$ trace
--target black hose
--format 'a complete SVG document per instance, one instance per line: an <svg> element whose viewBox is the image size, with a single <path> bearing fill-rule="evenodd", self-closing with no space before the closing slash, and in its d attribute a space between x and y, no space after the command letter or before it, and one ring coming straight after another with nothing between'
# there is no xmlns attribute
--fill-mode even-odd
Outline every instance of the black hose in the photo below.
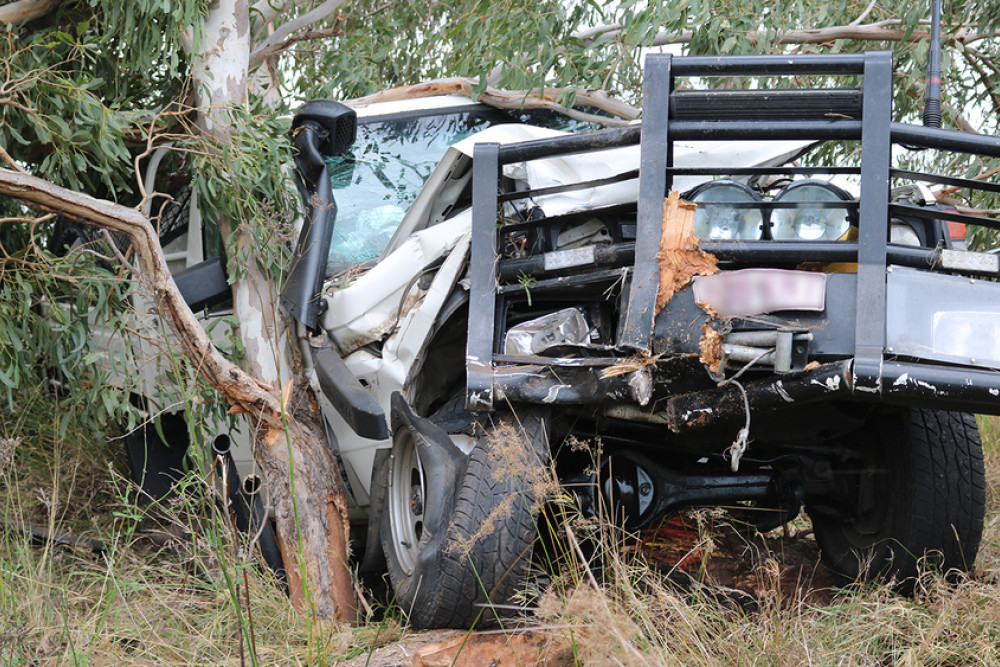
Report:
<svg viewBox="0 0 1000 667"><path fill-rule="evenodd" d="M262 560L274 574L277 580L287 592L287 578L281 553L277 543L275 534L267 518L267 513L263 505L260 492L261 486L261 479L255 475L246 475L240 488L241 503L248 509L249 519L249 534L252 538L256 537L256 543L259 549Z"/></svg>
<svg viewBox="0 0 1000 667"><path fill-rule="evenodd" d="M232 511L237 530L245 535L249 531L250 517L248 508L240 496L240 483L238 474L232 454L232 444L230 436L223 434L219 434L212 440L212 449L215 456L215 462L220 479L224 479L226 484L226 498Z"/></svg>
<svg viewBox="0 0 1000 667"><path fill-rule="evenodd" d="M226 494L237 531L256 543L259 549L262 561L256 562L261 569L265 566L271 570L282 587L287 593L287 579L281 554L274 531L267 519L267 514L262 502L260 493L261 481L257 475L247 475L241 485L232 455L232 440L227 434L219 434L212 440L212 448L220 477L224 473L226 484Z"/></svg>

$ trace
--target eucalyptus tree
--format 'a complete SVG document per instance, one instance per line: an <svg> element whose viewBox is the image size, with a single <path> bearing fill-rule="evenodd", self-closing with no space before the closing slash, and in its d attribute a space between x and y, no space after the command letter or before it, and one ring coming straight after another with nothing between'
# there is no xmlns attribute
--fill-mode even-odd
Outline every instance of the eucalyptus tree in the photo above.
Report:
<svg viewBox="0 0 1000 667"><path fill-rule="evenodd" d="M288 267L290 230L297 211L282 168L290 149L281 118L302 101L315 97L386 99L455 92L505 106L587 107L571 113L602 116L608 124L639 116L642 53L663 47L689 53L831 52L890 47L895 53L897 77L896 116L919 116L927 50L929 5L891 1L776 4L762 0L597 3L584 0L460 0L428 3L409 0L149 0L0 0L0 157L7 167L0 170L0 238L4 299L0 324L25 340L0 348L0 380L7 389L38 378L30 370L33 346L60 347L34 317L38 288L69 269L40 248L54 221L30 216L25 205L128 235L134 249L111 259L116 277L131 276L181 343L184 381L199 388L186 404L193 410L225 409L245 414L255 429L256 451L272 493L294 600L308 603L324 618L353 619L353 590L347 566L347 521L334 460L310 415L308 385L301 377L275 297ZM154 148L169 146L185 173L194 174L200 206L224 238L239 334L228 358L205 335L171 283L154 230L165 199L145 189L138 174ZM941 38L945 51L945 125L997 134L1000 124L1000 1L956 0L946 4ZM55 356L73 382L84 371L86 324L65 322L74 342ZM122 401L96 401L97 418L136 419ZM128 286L81 299L81 314L94 304L120 304ZM990 173L996 165L968 164L972 176Z"/></svg>

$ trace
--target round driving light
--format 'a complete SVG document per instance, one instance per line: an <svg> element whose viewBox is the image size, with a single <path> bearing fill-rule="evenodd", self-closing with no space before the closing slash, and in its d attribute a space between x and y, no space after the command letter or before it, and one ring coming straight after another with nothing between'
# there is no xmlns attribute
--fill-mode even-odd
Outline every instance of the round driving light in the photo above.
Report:
<svg viewBox="0 0 1000 667"><path fill-rule="evenodd" d="M809 179L793 183L782 190L772 201L776 204L794 204L794 206L776 206L771 213L771 237L778 240L802 240L806 241L835 240L841 237L849 229L852 217L851 208L845 203L854 200L850 195L838 187L824 181Z"/></svg>
<svg viewBox="0 0 1000 667"><path fill-rule="evenodd" d="M744 184L728 180L720 180L705 183L692 190L685 199L698 204L693 223L693 233L699 239L722 240L741 239L760 239L763 225L763 214L760 206L761 198L752 190Z"/></svg>
<svg viewBox="0 0 1000 667"><path fill-rule="evenodd" d="M890 243L912 246L920 246L921 242L917 233L911 225L896 219L892 219L890 229Z"/></svg>

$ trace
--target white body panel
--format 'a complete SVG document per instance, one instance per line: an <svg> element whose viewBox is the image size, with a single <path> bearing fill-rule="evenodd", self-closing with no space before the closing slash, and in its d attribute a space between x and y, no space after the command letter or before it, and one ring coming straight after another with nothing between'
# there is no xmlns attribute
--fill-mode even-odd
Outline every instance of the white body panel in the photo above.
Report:
<svg viewBox="0 0 1000 667"><path fill-rule="evenodd" d="M531 126L511 124L491 127L450 148L405 216L379 263L346 287L325 295L328 306L322 323L344 356L345 362L389 416L391 395L398 390L409 398L409 387L420 366L420 356L432 333L435 316L466 270L471 213L467 208L442 223L437 212L447 209L471 176L471 155L476 142L510 143L561 135L565 133ZM634 146L505 166L505 175L520 182L526 190L598 179L635 171L639 163L639 146ZM676 143L675 162L676 166L746 166L781 163L808 144L801 142L760 142L736 152L724 142ZM323 400L324 414L336 441L358 504L366 503L377 449L390 447L390 441L374 441L357 436L331 405ZM550 216L637 201L639 183L635 178L593 188L538 197L534 202ZM427 266L447 254L447 258L426 293L418 288L418 279ZM677 179L677 188L687 190L705 180L705 176ZM362 346L387 336L380 358Z"/></svg>

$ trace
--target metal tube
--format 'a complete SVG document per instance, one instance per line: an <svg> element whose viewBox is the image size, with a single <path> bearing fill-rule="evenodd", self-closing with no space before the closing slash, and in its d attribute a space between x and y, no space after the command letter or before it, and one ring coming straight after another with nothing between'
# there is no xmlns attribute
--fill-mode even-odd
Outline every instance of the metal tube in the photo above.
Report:
<svg viewBox="0 0 1000 667"><path fill-rule="evenodd" d="M240 482L237 470L232 455L232 442L230 436L226 434L217 434L212 442L212 449L215 456L215 463L221 480L225 485L224 491L228 507L233 513L233 517L237 530L244 533L248 531L250 522L249 511L240 496Z"/></svg>
<svg viewBox="0 0 1000 667"><path fill-rule="evenodd" d="M879 401L898 402L910 405L921 403L929 407L987 414L1000 414L1000 372L967 367L948 366L926 363L908 363L886 360L879 370L882 387L882 394L855 393L855 398Z"/></svg>
<svg viewBox="0 0 1000 667"><path fill-rule="evenodd" d="M962 152L994 157L1000 157L1000 137L970 133L938 128L926 127L910 124L893 122L891 126L891 136L894 143L928 148L932 148L955 152Z"/></svg>
<svg viewBox="0 0 1000 667"><path fill-rule="evenodd" d="M776 264L810 262L857 262L858 243L846 241L823 242L793 241L718 241L704 240L699 243L699 248L723 261L755 263L764 262ZM887 249L888 261L893 264L925 269L935 265L940 261L940 252L934 249L893 245Z"/></svg>
<svg viewBox="0 0 1000 667"><path fill-rule="evenodd" d="M499 150L499 160L501 164L537 159L559 155L571 154L638 144L640 140L641 125L637 124L624 127L587 133L521 142L502 146Z"/></svg>
<svg viewBox="0 0 1000 667"><path fill-rule="evenodd" d="M645 370L603 378L602 368L520 366L495 368L492 373L493 390L497 400L505 399L510 401L549 404L587 404L628 400L643 404L644 384L640 380L649 373Z"/></svg>
<svg viewBox="0 0 1000 667"><path fill-rule="evenodd" d="M740 120L738 121L678 121L670 123L670 132L674 140L856 140L861 138L862 121L852 120L805 120L801 121L785 120L780 121Z"/></svg>
<svg viewBox="0 0 1000 667"><path fill-rule="evenodd" d="M775 352L769 348L761 348L744 345L725 343L723 346L723 350L727 358L739 362L746 362L757 361L764 364L773 365L775 361Z"/></svg>
<svg viewBox="0 0 1000 667"><path fill-rule="evenodd" d="M673 60L674 76L692 76L783 75L859 75L863 72L864 59L862 54L834 54L818 55L808 55L775 57L766 55L760 56L700 56L678 57Z"/></svg>
<svg viewBox="0 0 1000 667"><path fill-rule="evenodd" d="M754 381L745 381L743 385L751 412L772 410L792 405L828 400L850 394L853 383L850 359L823 365L811 371L795 373L776 378ZM663 413L671 431L678 433L727 421L745 420L746 410L742 392L732 384L724 387L674 396L667 400Z"/></svg>
<svg viewBox="0 0 1000 667"><path fill-rule="evenodd" d="M260 491L262 486L261 479L256 475L251 474L245 477L240 488L240 501L246 506L249 518L247 534L255 543L259 549L263 562L273 573L282 586L287 588L287 578L281 553L273 530L267 519L267 512L263 504Z"/></svg>

